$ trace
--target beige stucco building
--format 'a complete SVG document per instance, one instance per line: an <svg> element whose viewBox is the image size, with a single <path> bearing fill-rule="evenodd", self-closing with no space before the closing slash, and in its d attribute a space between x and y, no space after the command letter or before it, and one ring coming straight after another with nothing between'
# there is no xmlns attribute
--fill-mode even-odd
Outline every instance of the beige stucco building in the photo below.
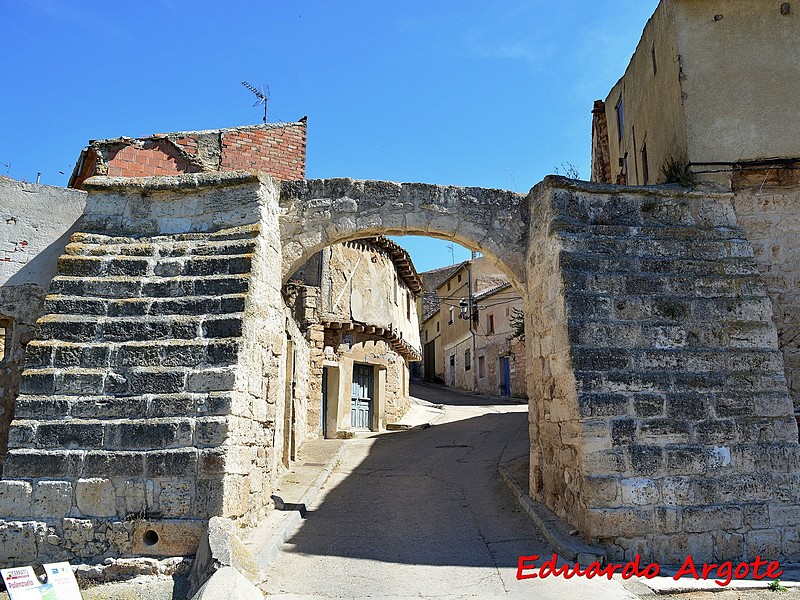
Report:
<svg viewBox="0 0 800 600"><path fill-rule="evenodd" d="M422 274L431 278L431 273L441 281L435 288L435 308L424 315L421 325L421 332L425 349L426 379L440 381L449 386L493 395L527 397L525 377L525 345L519 340L509 341L513 329L509 320L513 309L523 310L523 298L510 284L503 273L484 257L477 257L450 268Z"/></svg>
<svg viewBox="0 0 800 600"><path fill-rule="evenodd" d="M797 60L800 35L800 12L792 3L767 0L740 2L733 0L662 0L643 32L626 72L604 100L595 102L592 135L592 179L596 181L647 185L672 179L663 172L670 166L684 166L692 172L679 183L714 183L731 191L738 224L745 230L770 293L787 379L796 410L800 414L800 299L796 283L800 274L800 247L796 242L800 233L794 214L800 200L800 64Z"/></svg>
<svg viewBox="0 0 800 600"><path fill-rule="evenodd" d="M422 293L422 283L406 251L386 237L379 236L330 246L315 255L292 278L298 291L299 303L295 301L296 310L312 344L312 380L308 416L309 435L335 438L357 430L379 431L405 413L409 405L409 363L422 359L417 310L417 297Z"/></svg>
<svg viewBox="0 0 800 600"><path fill-rule="evenodd" d="M523 297L508 283L503 283L476 293L472 298L478 315L473 324L476 330L476 346L475 353L476 385L474 390L484 394L521 398L527 398L527 390L524 335L515 335L514 323L524 317Z"/></svg>
<svg viewBox="0 0 800 600"><path fill-rule="evenodd" d="M800 122L797 118L800 94L800 64L797 60L800 20L797 6L774 0L662 0L646 27L625 73L603 102L595 103L593 133L592 180L643 185L665 182L669 162L688 164L698 178L730 185L736 173L769 164L778 172L788 166L781 159L800 158Z"/></svg>

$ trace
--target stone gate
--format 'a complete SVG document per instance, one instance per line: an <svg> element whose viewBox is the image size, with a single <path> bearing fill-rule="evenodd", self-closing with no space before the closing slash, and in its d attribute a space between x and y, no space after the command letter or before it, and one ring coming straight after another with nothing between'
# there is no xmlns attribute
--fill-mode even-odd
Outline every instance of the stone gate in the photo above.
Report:
<svg viewBox="0 0 800 600"><path fill-rule="evenodd" d="M450 239L485 253L525 296L531 432L531 494L618 559L636 554L666 563L694 558L800 558L800 492L798 435L766 292L727 195L677 189L604 186L550 177L525 195L505 191L340 179L275 183L267 177L241 172L133 179L89 178L87 209L61 261L24 372L0 488L0 529L7 560L90 558L137 553L160 555L190 554L208 518L218 514L250 525L264 515L280 453L283 395L293 393L300 402L308 384L308 373L299 373L293 389L286 381L286 351L293 345L303 362L300 334L281 298L281 287L301 263L324 246L373 234L422 234Z"/></svg>

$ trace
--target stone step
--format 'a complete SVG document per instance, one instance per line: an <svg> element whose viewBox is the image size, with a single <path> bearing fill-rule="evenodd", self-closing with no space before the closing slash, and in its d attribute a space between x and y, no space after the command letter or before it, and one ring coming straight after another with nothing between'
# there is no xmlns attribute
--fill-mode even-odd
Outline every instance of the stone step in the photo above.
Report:
<svg viewBox="0 0 800 600"><path fill-rule="evenodd" d="M619 255L564 251L560 253L561 268L568 271L578 271L590 273L622 273L628 276L655 274L668 274L673 273L682 275L724 277L732 275L759 275L758 266L752 258L736 257L722 259L714 258L703 259L697 258L679 258L655 256L639 256L631 254Z"/></svg>
<svg viewBox="0 0 800 600"><path fill-rule="evenodd" d="M253 240L258 236L260 229L259 224L250 224L212 232L199 232L175 234L144 235L135 237L127 236L111 236L99 233L83 232L75 232L70 239L70 244L111 245L119 245L126 246L130 245L153 244L166 247L183 243L202 244L207 244Z"/></svg>
<svg viewBox="0 0 800 600"><path fill-rule="evenodd" d="M557 233L561 237L571 237L582 238L593 241L606 239L631 240L661 240L673 242L688 242L696 240L709 241L726 241L737 242L744 241L746 237L743 231L738 227L715 226L711 225L706 227L688 226L607 225L595 224L588 224L584 222L555 220L550 225L550 232Z"/></svg>
<svg viewBox="0 0 800 600"><path fill-rule="evenodd" d="M84 477L122 477L143 478L196 476L198 469L202 469L202 451L192 448L183 448L127 451L82 450L65 448L54 450L17 448L10 449L4 462L4 479L9 478L36 479L36 478L73 479Z"/></svg>
<svg viewBox="0 0 800 600"><path fill-rule="evenodd" d="M57 421L70 417L85 419L144 419L164 417L191 416L213 416L230 414L233 401L231 391L216 392L161 394L149 394L134 396L117 396L105 395L87 396L49 395L21 395L15 407L15 418L24 420Z"/></svg>
<svg viewBox="0 0 800 600"><path fill-rule="evenodd" d="M78 296L51 294L46 297L44 307L45 314L50 313L68 315L91 315L115 317L131 316L198 315L234 313L244 312L246 294L235 294L207 296L189 296L177 298L130 298L118 299L90 298Z"/></svg>
<svg viewBox="0 0 800 600"><path fill-rule="evenodd" d="M203 393L232 390L235 382L235 372L233 367L203 367L196 369L177 367L138 367L125 369L95 368L59 368L51 367L29 368L23 372L20 382L20 394L36 395L83 396L99 396L103 395L124 396L133 396L149 394Z"/></svg>
<svg viewBox="0 0 800 600"><path fill-rule="evenodd" d="M62 449L79 448L89 450L129 450L201 447L222 443L227 435L227 423L224 417L203 416L199 417L177 417L142 419L121 419L71 418L69 422L14 419L9 431L9 449L19 448Z"/></svg>
<svg viewBox="0 0 800 600"><path fill-rule="evenodd" d="M126 243L113 242L107 243L72 242L65 248L65 254L73 256L95 256L150 257L162 258L167 257L181 257L223 255L235 255L250 254L255 251L256 244L252 238L215 241L210 240L192 241L155 241L151 239L130 240Z"/></svg>
<svg viewBox="0 0 800 600"><path fill-rule="evenodd" d="M161 317L123 317L105 318L93 316L84 316L51 314L41 318L37 325L37 338L41 339L70 342L120 342L163 340L189 340L197 338L219 338L240 337L242 330L242 313L234 313L218 316L191 316L169 315Z"/></svg>
<svg viewBox="0 0 800 600"><path fill-rule="evenodd" d="M49 292L54 295L75 296L89 298L125 299L138 298L174 298L192 296L221 296L235 294L245 294L249 288L249 275L228 275L195 277L187 276L180 276L165 278L136 278L120 276L90 277L79 277L59 275L52 280Z"/></svg>
<svg viewBox="0 0 800 600"><path fill-rule="evenodd" d="M80 277L122 276L133 277L141 276L154 277L197 276L207 275L245 274L250 272L253 254L241 254L237 255L211 256L195 256L188 258L162 258L122 257L115 255L108 257L65 255L58 260L57 275Z"/></svg>
<svg viewBox="0 0 800 600"><path fill-rule="evenodd" d="M200 339L187 340L151 340L139 342L112 343L105 341L89 343L63 342L52 340L34 340L27 345L25 359L27 368L45 367L120 368L139 366L153 366L176 367L228 366L236 363L239 347L237 340L225 339Z"/></svg>

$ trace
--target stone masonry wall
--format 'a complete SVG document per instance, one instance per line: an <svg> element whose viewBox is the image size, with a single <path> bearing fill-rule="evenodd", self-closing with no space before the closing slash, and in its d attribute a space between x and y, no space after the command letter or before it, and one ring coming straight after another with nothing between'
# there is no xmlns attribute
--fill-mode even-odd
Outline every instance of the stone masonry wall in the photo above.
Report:
<svg viewBox="0 0 800 600"><path fill-rule="evenodd" d="M34 342L30 343L0 488L0 535L4 562L78 558L98 560L106 556L193 554L208 517L220 514L249 525L265 514L277 472L276 441L282 439L282 411L285 376L281 367L286 347L285 316L279 288L280 252L277 223L277 201L270 179L235 173L135 180L93 180L86 185L92 190L80 228L61 259Z"/></svg>
<svg viewBox="0 0 800 600"><path fill-rule="evenodd" d="M529 281L538 283L531 295L528 320L540 340L530 344L533 366L531 415L532 439L540 441L532 451L532 493L608 549L611 560L638 555L663 562L680 562L690 553L698 560L765 556L795 560L800 554L800 538L795 527L800 521L797 428L787 390L769 301L749 244L736 222L729 196L635 188L609 188L549 177L538 191L538 209L550 226L540 225L532 237ZM551 324L548 332L536 319L542 315Z"/></svg>
<svg viewBox="0 0 800 600"><path fill-rule="evenodd" d="M734 177L734 206L738 221L752 243L755 257L773 304L773 320L777 328L778 342L783 354L788 385L796 413L800 411L800 255L798 209L800 205L800 168L787 169L780 166L773 169L765 168L743 172Z"/></svg>

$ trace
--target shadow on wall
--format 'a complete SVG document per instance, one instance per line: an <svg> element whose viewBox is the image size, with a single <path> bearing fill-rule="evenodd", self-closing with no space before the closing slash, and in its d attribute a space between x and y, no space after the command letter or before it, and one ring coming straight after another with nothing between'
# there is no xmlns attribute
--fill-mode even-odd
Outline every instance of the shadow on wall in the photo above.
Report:
<svg viewBox="0 0 800 600"><path fill-rule="evenodd" d="M335 472L327 485L334 485L318 508L308 512L302 526L288 542L291 548L287 553L318 557L337 556L403 564L480 567L516 567L519 556L542 546L541 538L530 520L522 513L496 471L498 465L528 454L528 411L483 415L424 429L379 435L364 460L339 482ZM475 398L473 404L486 404L486 400Z"/></svg>
<svg viewBox="0 0 800 600"><path fill-rule="evenodd" d="M7 280L3 286L15 286L27 284L35 284L47 289L56 273L56 269L59 257L63 254L71 236L79 229L80 219L77 219L59 238L37 253Z"/></svg>

